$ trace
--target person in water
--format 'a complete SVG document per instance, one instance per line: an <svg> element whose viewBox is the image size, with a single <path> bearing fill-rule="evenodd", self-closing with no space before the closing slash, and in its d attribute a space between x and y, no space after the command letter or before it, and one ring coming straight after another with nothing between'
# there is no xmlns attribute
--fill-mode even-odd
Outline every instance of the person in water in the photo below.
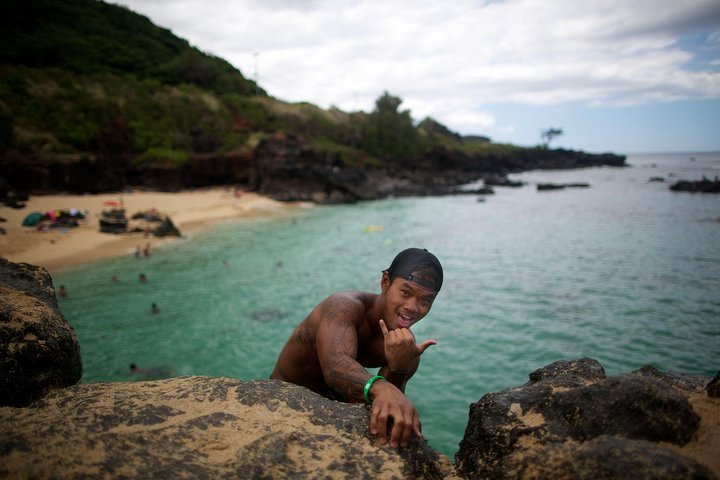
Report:
<svg viewBox="0 0 720 480"><path fill-rule="evenodd" d="M419 415L414 405L404 394L406 383L418 369L421 354L437 341L426 340L418 344L410 328L428 314L443 282L443 269L438 259L425 249L411 248L399 252L388 269L382 272L380 284L381 293L350 291L335 293L320 302L295 329L281 352L270 378L301 385L332 399L350 402L365 402L372 403L370 425L371 433L378 435L381 444L389 443L392 447L407 446L411 435L422 436ZM379 367L378 375L372 375L366 368Z"/></svg>

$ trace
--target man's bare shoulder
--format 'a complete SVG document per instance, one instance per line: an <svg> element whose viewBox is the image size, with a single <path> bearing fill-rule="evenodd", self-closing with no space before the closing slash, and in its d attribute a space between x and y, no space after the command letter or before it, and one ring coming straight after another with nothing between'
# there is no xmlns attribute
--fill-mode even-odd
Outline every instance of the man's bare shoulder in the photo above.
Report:
<svg viewBox="0 0 720 480"><path fill-rule="evenodd" d="M377 294L367 292L355 291L343 291L332 294L321 302L316 309L318 316L323 319L336 320L344 320L356 322L362 321L365 317L367 312L372 306Z"/></svg>

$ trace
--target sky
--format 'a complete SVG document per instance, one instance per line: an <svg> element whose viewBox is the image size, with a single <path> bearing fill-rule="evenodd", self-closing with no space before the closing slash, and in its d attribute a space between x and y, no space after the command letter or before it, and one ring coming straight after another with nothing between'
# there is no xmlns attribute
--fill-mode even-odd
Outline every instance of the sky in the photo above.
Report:
<svg viewBox="0 0 720 480"><path fill-rule="evenodd" d="M431 117L461 135L486 135L496 142L532 147L542 142L541 132L551 127L563 130L550 146L595 152L636 153L720 151L720 0L227 0L111 0L149 18L154 24L168 29L200 50L227 60L272 96L288 102L309 102L323 108L370 112L384 91L403 99L401 110L409 110L415 122Z"/></svg>

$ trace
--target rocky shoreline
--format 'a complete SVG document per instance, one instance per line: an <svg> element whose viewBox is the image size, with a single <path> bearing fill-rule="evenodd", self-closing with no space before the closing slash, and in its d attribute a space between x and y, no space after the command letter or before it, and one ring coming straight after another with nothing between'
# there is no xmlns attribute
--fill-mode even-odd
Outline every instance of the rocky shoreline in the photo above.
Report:
<svg viewBox="0 0 720 480"><path fill-rule="evenodd" d="M84 477L165 478L500 478L593 479L682 478L711 479L720 477L720 462L716 457L720 439L720 376L710 379L692 375L659 371L648 365L629 374L607 377L601 363L589 358L556 362L530 373L527 384L488 394L470 406L467 428L454 462L433 450L424 439L414 439L407 448L397 450L379 444L370 433L368 406L330 401L301 387L276 381L242 382L231 378L182 377L156 381L78 384L83 368L76 336L57 308L52 278L44 269L26 264L15 264L0 258L0 478L73 478Z"/></svg>
<svg viewBox="0 0 720 480"><path fill-rule="evenodd" d="M344 203L398 196L444 195L456 193L458 186L484 178L495 185L507 183L507 174L536 169L569 169L596 166L626 167L626 157L609 153L595 154L571 150L538 148L517 148L513 153L472 155L459 151L436 147L413 161L388 160L380 166L346 165L339 154L317 149L301 137L279 133L261 141L251 154L208 154L191 156L187 164L181 167L134 164L129 157L117 155L76 158L17 158L9 153L0 159L0 201L15 201L30 194L55 192L88 193L118 192L133 188L146 188L162 191L176 191L188 188L223 185L239 185L245 189L282 201L310 201L323 204Z"/></svg>

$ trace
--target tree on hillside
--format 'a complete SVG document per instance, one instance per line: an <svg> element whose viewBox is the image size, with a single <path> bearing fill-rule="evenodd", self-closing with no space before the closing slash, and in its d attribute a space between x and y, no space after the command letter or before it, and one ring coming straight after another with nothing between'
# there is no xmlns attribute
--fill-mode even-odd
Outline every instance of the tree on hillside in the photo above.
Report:
<svg viewBox="0 0 720 480"><path fill-rule="evenodd" d="M544 148L548 148L550 143L554 138L563 134L563 129L551 127L541 132L541 137L543 140L543 144Z"/></svg>
<svg viewBox="0 0 720 480"><path fill-rule="evenodd" d="M369 114L363 127L362 140L362 148L366 151L381 158L396 159L408 159L414 157L421 149L421 138L413 123L409 110L399 110L403 100L384 91L382 96L377 99L375 109Z"/></svg>

